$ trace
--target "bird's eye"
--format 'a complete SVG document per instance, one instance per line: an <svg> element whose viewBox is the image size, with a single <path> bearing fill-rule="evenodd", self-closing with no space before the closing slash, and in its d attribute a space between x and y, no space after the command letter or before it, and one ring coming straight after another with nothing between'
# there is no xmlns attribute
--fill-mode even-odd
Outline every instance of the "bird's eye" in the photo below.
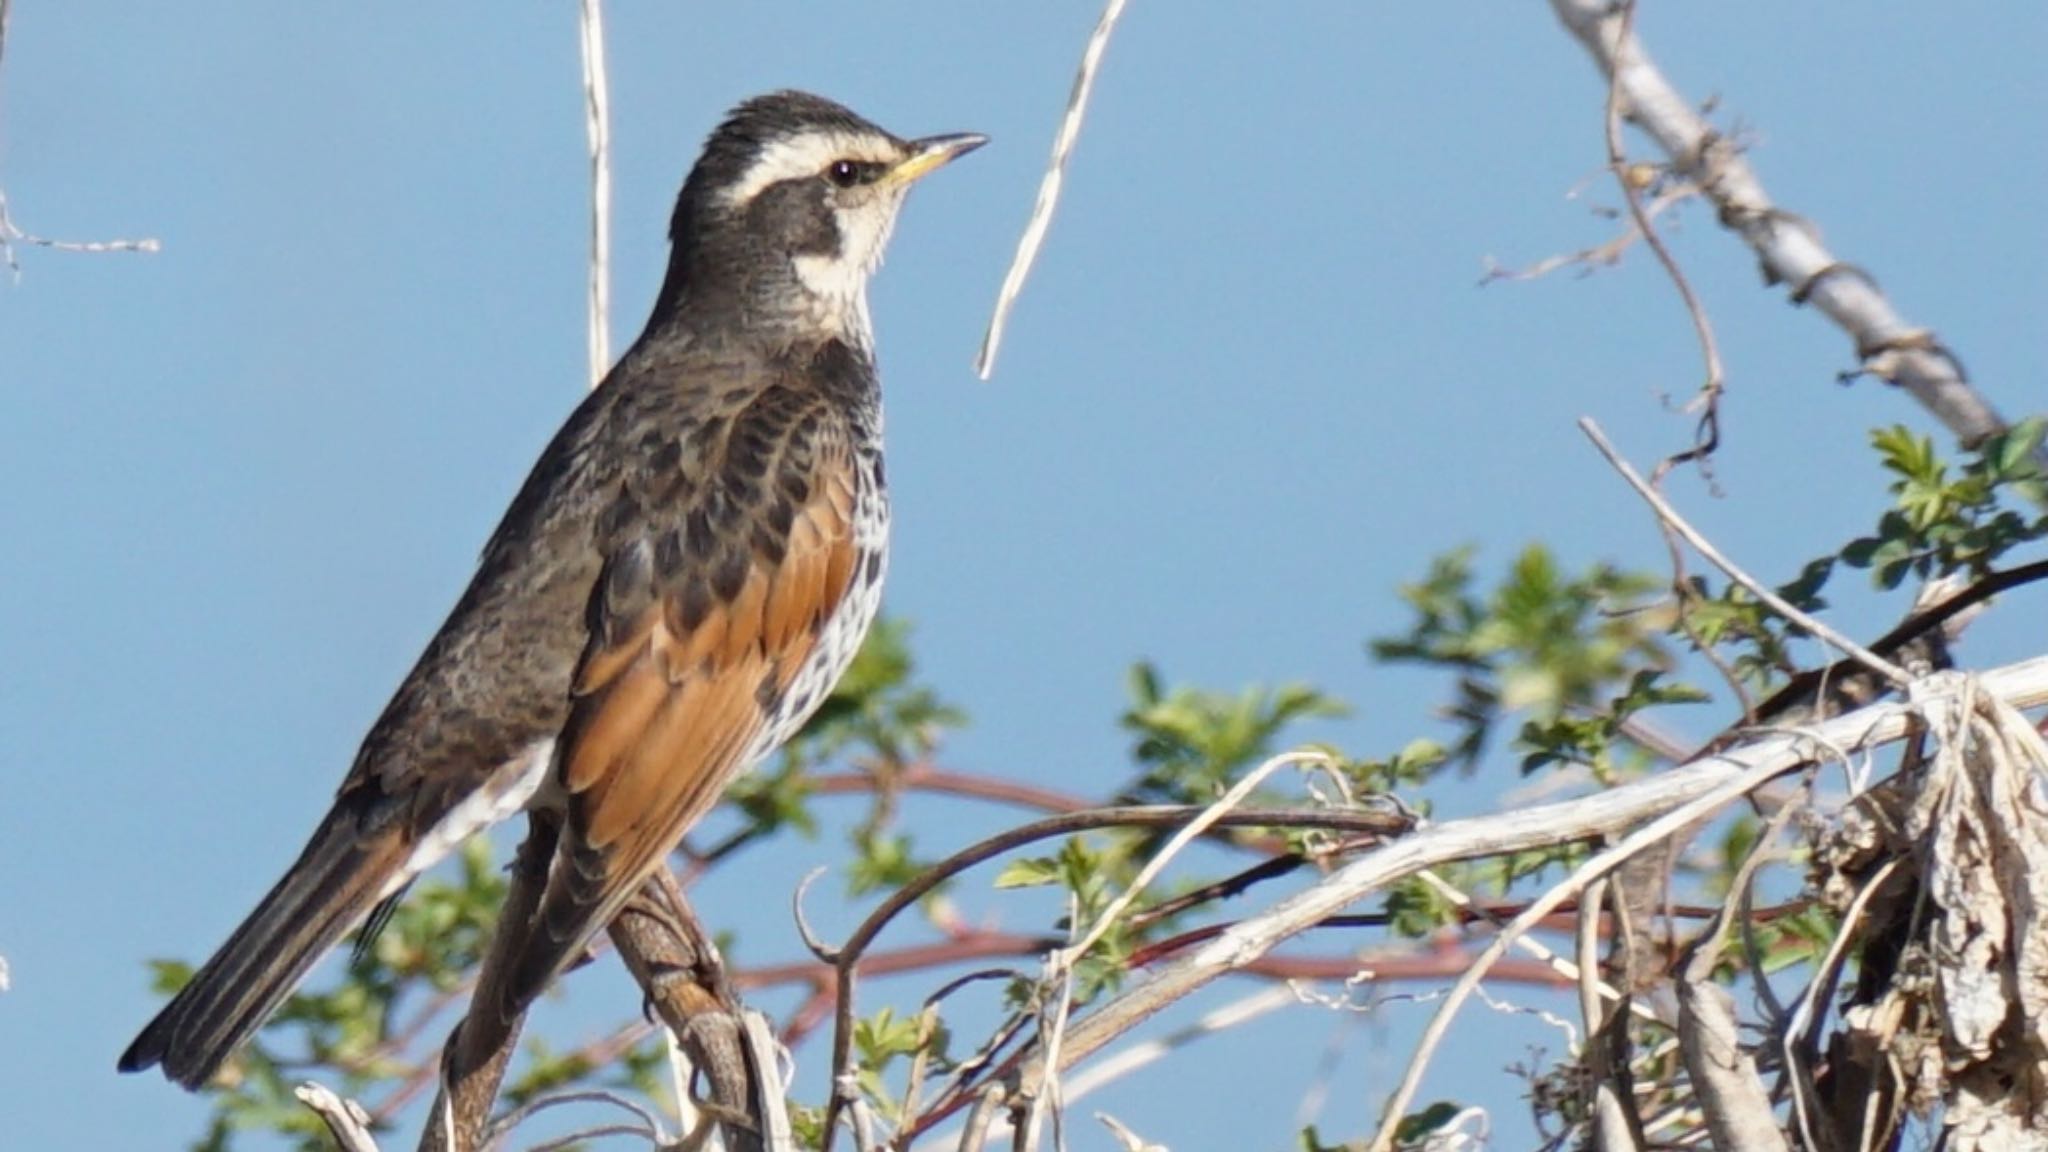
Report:
<svg viewBox="0 0 2048 1152"><path fill-rule="evenodd" d="M865 166L853 160L841 159L833 163L827 170L827 178L834 185L841 188L849 188L862 182Z"/></svg>

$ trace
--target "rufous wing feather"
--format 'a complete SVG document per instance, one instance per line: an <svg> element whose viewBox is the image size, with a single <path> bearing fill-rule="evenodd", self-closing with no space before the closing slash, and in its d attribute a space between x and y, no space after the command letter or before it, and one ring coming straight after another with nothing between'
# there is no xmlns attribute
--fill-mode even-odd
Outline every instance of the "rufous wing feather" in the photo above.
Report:
<svg viewBox="0 0 2048 1152"><path fill-rule="evenodd" d="M825 625L847 595L858 567L851 462L842 454L825 453L817 461L780 549L762 548L754 538L725 542L745 550L742 579L706 593L721 556L691 556L678 574L664 583L642 556L633 570L647 573L648 591L627 616L612 604L579 668L572 712L558 751L559 778L569 801L562 851L506 992L512 1011L530 1002L591 935L606 925L740 771L779 701L813 654Z"/></svg>

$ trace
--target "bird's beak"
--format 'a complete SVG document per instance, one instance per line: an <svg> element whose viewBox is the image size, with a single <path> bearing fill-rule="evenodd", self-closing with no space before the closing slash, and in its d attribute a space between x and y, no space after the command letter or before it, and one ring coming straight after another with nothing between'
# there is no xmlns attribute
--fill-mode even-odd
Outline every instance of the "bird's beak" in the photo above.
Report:
<svg viewBox="0 0 2048 1152"><path fill-rule="evenodd" d="M929 137L911 141L911 154L882 177L886 183L894 185L909 185L959 157L980 147L988 142L988 136L972 133L964 133Z"/></svg>

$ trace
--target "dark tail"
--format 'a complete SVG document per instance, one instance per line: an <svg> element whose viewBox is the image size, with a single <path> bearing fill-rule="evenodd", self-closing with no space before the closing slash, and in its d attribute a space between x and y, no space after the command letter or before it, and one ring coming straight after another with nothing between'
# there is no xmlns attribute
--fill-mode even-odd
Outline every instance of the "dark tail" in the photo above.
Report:
<svg viewBox="0 0 2048 1152"><path fill-rule="evenodd" d="M386 883L405 863L410 853L399 821L365 836L360 813L339 805L323 822L294 865L198 973L144 1029L120 1058L118 1069L129 1073L161 1064L167 1078L192 1090L202 1086L249 1035L262 1025L316 961L373 909Z"/></svg>

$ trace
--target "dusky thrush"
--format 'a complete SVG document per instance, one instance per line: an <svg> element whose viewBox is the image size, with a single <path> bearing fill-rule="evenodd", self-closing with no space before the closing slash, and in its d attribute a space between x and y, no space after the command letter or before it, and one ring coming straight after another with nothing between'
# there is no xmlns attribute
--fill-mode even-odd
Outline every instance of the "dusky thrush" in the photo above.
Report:
<svg viewBox="0 0 2048 1152"><path fill-rule="evenodd" d="M519 1011L606 925L734 779L784 743L818 707L851 661L879 605L889 520L882 456L882 408L865 292L911 183L986 141L968 133L903 141L827 99L784 91L742 103L710 136L675 204L668 271L643 333L547 446L486 546L471 583L365 739L327 814L289 871L119 1059L124 1072L156 1066L185 1087L201 1086L343 935L393 906L414 879L473 833L531 806L558 837L536 915L497 927L514 958L501 1010Z"/></svg>

